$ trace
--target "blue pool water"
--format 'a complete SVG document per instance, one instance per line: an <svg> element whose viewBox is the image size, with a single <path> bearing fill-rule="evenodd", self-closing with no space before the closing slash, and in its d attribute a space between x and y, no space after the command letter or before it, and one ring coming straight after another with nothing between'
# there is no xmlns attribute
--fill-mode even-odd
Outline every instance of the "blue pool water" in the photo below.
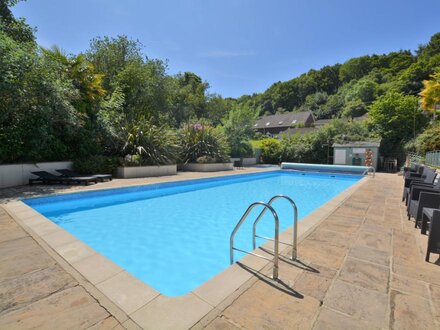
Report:
<svg viewBox="0 0 440 330"><path fill-rule="evenodd" d="M163 294L170 296L179 296L191 291L229 266L229 238L232 230L250 203L257 201L268 201L273 195L282 194L289 196L297 203L300 219L308 214L359 180L361 176L319 174L281 171L230 176L218 178L186 181L54 196L28 199L24 202L135 276ZM252 251L252 222L259 213L259 209L252 212L248 221L243 224L236 237L236 247ZM280 218L280 232L292 225L293 212L289 203L284 200L278 200L273 204ZM258 226L258 234L273 237L273 221L268 211Z"/></svg>

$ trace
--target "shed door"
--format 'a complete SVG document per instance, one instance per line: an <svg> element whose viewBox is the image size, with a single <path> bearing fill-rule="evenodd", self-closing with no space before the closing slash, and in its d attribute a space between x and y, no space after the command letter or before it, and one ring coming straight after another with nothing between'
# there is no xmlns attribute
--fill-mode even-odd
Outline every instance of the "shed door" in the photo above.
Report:
<svg viewBox="0 0 440 330"><path fill-rule="evenodd" d="M334 164L346 164L346 150L344 149L335 149L334 152Z"/></svg>

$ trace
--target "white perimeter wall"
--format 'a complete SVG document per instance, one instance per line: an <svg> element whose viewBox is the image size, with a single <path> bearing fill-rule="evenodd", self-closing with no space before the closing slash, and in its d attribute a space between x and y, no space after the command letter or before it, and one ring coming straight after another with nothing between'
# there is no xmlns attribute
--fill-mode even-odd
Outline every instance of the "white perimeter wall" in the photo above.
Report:
<svg viewBox="0 0 440 330"><path fill-rule="evenodd" d="M72 169L73 163L70 161L66 161L64 162L50 162L30 164L22 164L0 165L0 188L10 187L15 186L23 185L28 183L29 178L36 178L30 173L36 171L46 171L56 175L60 174L54 171L57 169Z"/></svg>

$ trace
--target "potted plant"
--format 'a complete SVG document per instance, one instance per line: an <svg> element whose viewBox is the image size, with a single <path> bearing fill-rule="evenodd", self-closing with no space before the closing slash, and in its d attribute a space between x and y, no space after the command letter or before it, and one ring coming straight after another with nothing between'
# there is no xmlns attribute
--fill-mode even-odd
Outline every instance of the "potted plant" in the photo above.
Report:
<svg viewBox="0 0 440 330"><path fill-rule="evenodd" d="M125 155L123 165L117 168L117 176L123 178L133 178L157 176L172 175L177 174L177 168L176 161L178 153L178 147L176 134L171 130L163 126L159 127L144 119L140 119L126 124L124 129L126 140L123 150Z"/></svg>
<svg viewBox="0 0 440 330"><path fill-rule="evenodd" d="M195 171L206 172L232 170L233 168L229 155L229 149L228 144L224 135L221 131L213 127L205 121L201 121L196 123L189 123L184 125L179 132L180 150L181 169L185 171Z"/></svg>

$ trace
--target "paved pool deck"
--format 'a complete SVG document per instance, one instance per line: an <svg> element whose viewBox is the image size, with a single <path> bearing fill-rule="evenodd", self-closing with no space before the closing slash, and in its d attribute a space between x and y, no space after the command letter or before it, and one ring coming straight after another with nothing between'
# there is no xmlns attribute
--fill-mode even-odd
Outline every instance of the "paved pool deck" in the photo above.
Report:
<svg viewBox="0 0 440 330"><path fill-rule="evenodd" d="M378 173L375 178L367 178L329 212L320 211L321 222L302 235L298 250L299 261L295 262L280 261L280 280L277 284L270 280L271 264L256 270L238 264L247 275L244 284L226 296L221 294L222 287L211 288L210 296L222 297L220 302L210 309L193 310L183 314L164 301L155 301L153 308L138 311L134 319L110 299L63 258L7 212L0 203L0 329L24 329L33 328L62 329L66 328L81 329L162 329L206 328L211 329L339 329L343 328L358 329L440 329L440 260L432 253L430 263L425 263L426 239L406 217L405 209L401 202L402 176ZM143 180L120 180L87 187L24 187L0 190L0 196L4 202L13 201L18 197L66 191L95 189L175 180L176 176ZM183 173L177 180L208 176L200 173ZM195 316L199 321L187 323L188 316ZM254 170L235 171L242 174ZM143 294L131 291L131 295Z"/></svg>

